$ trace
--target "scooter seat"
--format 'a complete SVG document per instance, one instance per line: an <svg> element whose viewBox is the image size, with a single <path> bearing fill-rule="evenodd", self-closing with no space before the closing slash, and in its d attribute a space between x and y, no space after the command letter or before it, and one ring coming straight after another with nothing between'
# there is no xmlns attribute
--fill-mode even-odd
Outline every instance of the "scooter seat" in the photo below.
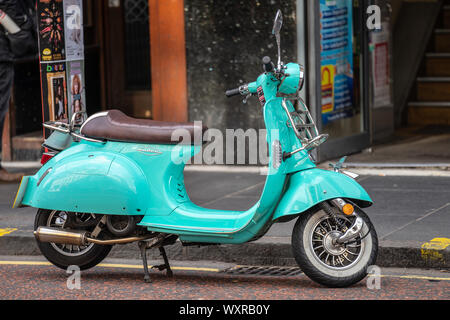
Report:
<svg viewBox="0 0 450 320"><path fill-rule="evenodd" d="M192 122L185 123L158 121L154 120L140 119L129 117L119 110L111 110L103 112L97 113L91 116L85 121L80 129L80 133L86 137L98 139L129 142L151 143L164 144L177 144L181 142L184 144L201 144L203 135L207 128L206 126L197 125ZM201 133L201 137L194 139L194 131L197 136ZM190 136L190 141L185 138L188 133ZM179 130L179 134L171 135L177 130Z"/></svg>

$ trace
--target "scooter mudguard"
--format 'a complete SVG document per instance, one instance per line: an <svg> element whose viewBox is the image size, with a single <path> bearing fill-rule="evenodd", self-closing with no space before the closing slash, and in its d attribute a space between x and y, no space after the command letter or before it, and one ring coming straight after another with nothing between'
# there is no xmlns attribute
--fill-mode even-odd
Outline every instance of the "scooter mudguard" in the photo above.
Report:
<svg viewBox="0 0 450 320"><path fill-rule="evenodd" d="M281 218L291 216L293 218L297 215L322 202L328 200L335 198L345 198L351 200L361 207L367 207L371 205L372 201L370 197L361 185L353 179L346 175L338 172L314 168L297 172L291 175L288 184L287 189L280 201L276 209L272 218L275 222Z"/></svg>
<svg viewBox="0 0 450 320"><path fill-rule="evenodd" d="M193 146L180 147L180 164L173 160L175 146L109 142L102 145L82 141L63 151L49 161L33 176L26 177L18 192L14 207L29 206L43 209L104 214L137 215L144 215L149 212L156 214L169 214L182 202L188 200L184 190L180 190L181 172L179 168L183 163L184 151L191 157Z"/></svg>
<svg viewBox="0 0 450 320"><path fill-rule="evenodd" d="M113 150L110 146L92 149L85 144L79 144L62 152L48 162L33 176L27 177L28 182L21 202L14 205L26 205L38 208L76 212L108 213L113 214L144 214L146 207L145 196L139 190L145 190L147 183L145 177L137 166Z"/></svg>

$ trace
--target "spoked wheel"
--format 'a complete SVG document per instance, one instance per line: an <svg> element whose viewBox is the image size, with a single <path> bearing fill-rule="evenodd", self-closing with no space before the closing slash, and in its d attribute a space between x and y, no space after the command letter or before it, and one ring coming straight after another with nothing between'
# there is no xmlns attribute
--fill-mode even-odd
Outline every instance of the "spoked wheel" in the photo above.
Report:
<svg viewBox="0 0 450 320"><path fill-rule="evenodd" d="M356 218L352 216L348 217L341 214L336 218L330 216L322 210L314 212L310 212L300 216L297 221L292 234L292 246L295 259L304 273L313 280L323 285L330 287L345 287L356 283L363 279L367 274L367 268L375 263L378 246L378 241L375 229L366 214L361 210L355 207L355 211L364 221L364 225L358 236L354 239L346 243L342 244L337 243L336 239L343 235Z"/></svg>
<svg viewBox="0 0 450 320"><path fill-rule="evenodd" d="M91 243L86 245L80 246L68 244L50 243L37 241L38 246L42 254L53 264L63 269L67 269L70 265L76 265L82 270L90 268L101 262L108 254L113 246L108 246ZM39 226L55 227L64 229L69 213L62 211L49 210L39 209L36 216L34 227L35 231ZM70 213L71 214L75 214L77 221L89 226L89 221L94 219L93 214L79 213ZM88 231L92 231L95 226L92 226Z"/></svg>

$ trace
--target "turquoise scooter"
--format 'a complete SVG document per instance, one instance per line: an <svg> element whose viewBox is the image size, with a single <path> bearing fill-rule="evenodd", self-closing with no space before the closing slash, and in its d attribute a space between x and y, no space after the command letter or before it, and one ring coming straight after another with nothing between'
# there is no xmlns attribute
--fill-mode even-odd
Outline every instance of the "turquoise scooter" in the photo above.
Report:
<svg viewBox="0 0 450 320"><path fill-rule="evenodd" d="M137 242L142 254L146 281L150 281L146 251L151 248L158 248L164 260L157 268L172 274L164 247L180 241L182 245L240 244L261 238L273 224L297 219L292 235L293 254L302 271L312 279L325 286L342 287L351 285L363 279L376 259L378 244L376 232L369 218L361 209L372 205L372 200L349 172L341 171L341 161L331 170L317 169L309 152L326 140L327 135L319 133L308 109L298 95L304 83L304 70L298 63L283 64L280 59L280 31L282 24L282 14L278 10L274 23L273 32L278 44L278 61L275 66L267 56L263 58L264 72L255 81L226 92L226 96L243 95L258 95L263 111L269 149L268 173L263 191L257 203L247 211L231 211L202 208L191 202L185 190L183 172L186 163L201 150L203 144L195 139L181 140L179 132L194 136L202 135L207 128L195 123L174 123L130 118L118 110L111 110L95 114L86 119L83 113L75 113L70 123L48 122L43 126L53 131L43 145L50 151L43 155L43 165L35 175L23 177L13 207L28 206L38 208L34 233L41 252L54 265L65 269L71 265L78 265L82 270L95 266L107 256L113 245Z"/></svg>

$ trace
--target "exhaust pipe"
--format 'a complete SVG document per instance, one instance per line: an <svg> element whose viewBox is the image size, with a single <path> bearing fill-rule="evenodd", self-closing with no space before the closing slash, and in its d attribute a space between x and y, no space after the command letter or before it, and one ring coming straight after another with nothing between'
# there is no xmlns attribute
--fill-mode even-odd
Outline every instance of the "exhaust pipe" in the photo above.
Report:
<svg viewBox="0 0 450 320"><path fill-rule="evenodd" d="M87 244L86 235L87 231L65 231L60 228L43 227L39 227L34 233L36 239L40 242L49 242L62 244L83 245Z"/></svg>
<svg viewBox="0 0 450 320"><path fill-rule="evenodd" d="M63 244L68 244L81 246L90 243L94 243L104 245L123 244L132 242L145 240L154 237L151 235L144 236L138 237L132 237L116 239L108 240L101 240L89 237L87 231L80 231L74 230L70 231L66 231L60 228L44 227L39 227L34 233L36 239L41 242L47 242Z"/></svg>

